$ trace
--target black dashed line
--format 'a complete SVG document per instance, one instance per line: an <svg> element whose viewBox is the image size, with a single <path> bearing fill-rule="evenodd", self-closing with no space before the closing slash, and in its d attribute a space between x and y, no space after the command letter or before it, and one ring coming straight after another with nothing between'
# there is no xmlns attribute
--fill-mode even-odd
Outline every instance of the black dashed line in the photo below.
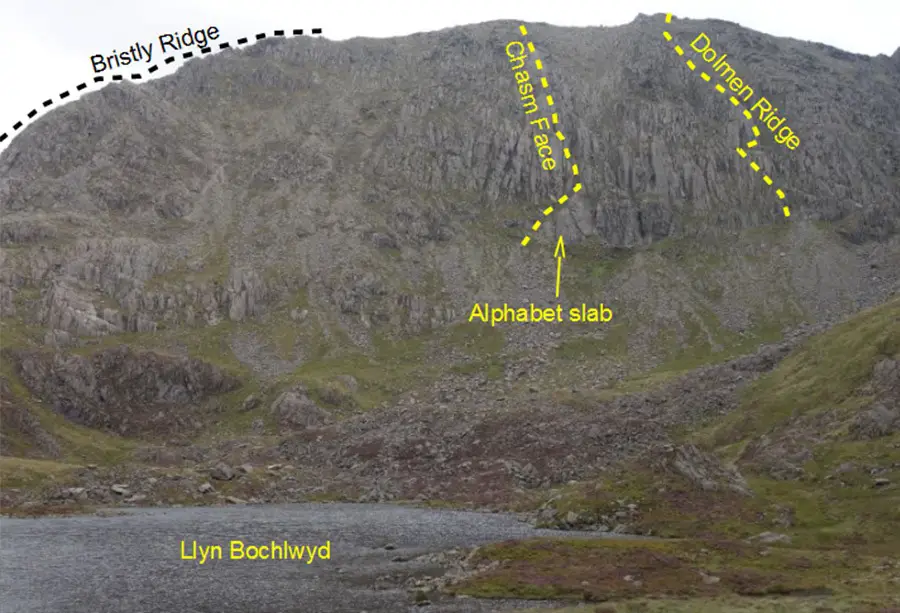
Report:
<svg viewBox="0 0 900 613"><path fill-rule="evenodd" d="M73 88L79 92L83 91L88 88L88 82L83 82ZM273 30L273 36L280 37L286 36L287 30ZM122 75L112 75L109 79L114 82L120 82L126 78ZM130 79L139 81L145 77L140 73L132 73ZM63 100L71 96L70 89L59 94L59 99ZM19 131L24 125L23 121L18 121L12 127L13 131ZM103 76L94 76L93 83L103 83L107 78ZM200 53L205 55L215 51L210 47L200 48ZM38 113L38 109L32 109L27 115L27 119L33 119ZM159 69L159 65L155 64L147 70L148 74L156 73ZM231 43L224 42L219 44L218 48L222 50L231 48ZM249 38L243 37L237 40L236 45L243 45L249 42ZM183 59L187 60L195 56L194 52L188 51L183 54ZM304 35L304 29L291 29L292 35ZM44 109L54 104L53 98L42 102ZM164 59L165 64L170 64L176 61L176 56L171 56ZM9 133L1 133L0 143L10 138ZM255 36L255 40L262 40L268 37L264 32ZM322 34L322 28L311 28L311 34Z"/></svg>

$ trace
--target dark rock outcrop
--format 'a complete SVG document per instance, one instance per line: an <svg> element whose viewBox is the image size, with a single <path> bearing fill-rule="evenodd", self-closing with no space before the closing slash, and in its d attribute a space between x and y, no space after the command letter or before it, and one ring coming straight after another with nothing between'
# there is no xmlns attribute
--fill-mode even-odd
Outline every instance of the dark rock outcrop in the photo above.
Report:
<svg viewBox="0 0 900 613"><path fill-rule="evenodd" d="M191 407L197 406L209 397L235 389L239 382L213 365L191 358L168 356L146 351L136 351L124 345L117 348L100 351L89 357L69 354L30 350L10 350L4 352L4 358L15 361L18 374L29 388L57 412L74 422L125 435L141 433L159 433L191 428L193 423Z"/></svg>

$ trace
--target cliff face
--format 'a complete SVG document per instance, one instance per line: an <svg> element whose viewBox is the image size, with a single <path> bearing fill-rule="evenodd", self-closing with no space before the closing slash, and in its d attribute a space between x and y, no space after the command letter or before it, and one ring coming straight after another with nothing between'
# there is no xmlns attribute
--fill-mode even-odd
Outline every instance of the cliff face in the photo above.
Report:
<svg viewBox="0 0 900 613"><path fill-rule="evenodd" d="M803 143L792 152L764 133L753 158L784 187L793 216L785 220L776 196L734 151L753 137L737 110L688 69L663 38L660 15L615 28L530 27L584 189L547 222L527 249L518 243L540 211L571 187L572 175L556 144L556 171L542 170L504 48L520 36L516 22L494 22L387 40L274 39L188 63L172 76L142 85L116 84L52 112L21 133L0 156L0 263L0 313L12 325L38 326L40 341L59 347L127 333L153 333L191 351L214 336L217 356L227 355L259 372L283 373L341 347L368 348L380 338L434 332L467 319L473 302L547 302L553 295L552 243L561 232L569 245L561 301L612 303L625 336L591 332L588 338L637 363L615 363L615 369L651 366L690 344L718 350L764 327L834 317L883 299L898 287L898 220L900 216L900 71L894 58L855 56L820 45L777 39L719 21L678 21L668 28L683 47L704 31L745 79L782 109ZM503 346L510 350L551 349L586 329L504 327Z"/></svg>
<svg viewBox="0 0 900 613"><path fill-rule="evenodd" d="M504 48L507 41L520 39L515 23L497 22L389 40L356 39L340 43L319 39L268 40L249 49L192 62L173 77L143 86L115 85L52 114L21 136L3 157L3 210L82 209L195 219L216 195L245 209L247 196L287 197L307 214L325 194L361 209L380 204L399 215L405 198L416 203L432 191L458 222L465 222L464 212L504 204L536 206L558 196L565 173L543 171L537 163ZM708 226L749 227L777 220L781 214L768 189L733 155L734 147L749 140L749 131L731 106L685 67L661 36L661 19L643 17L623 27L569 29L535 25L529 34L544 62L564 131L583 172L584 190L577 206L591 222L581 229L619 246L702 230ZM705 32L743 78L779 107L803 143L792 153L766 139L759 159L786 187L792 207L802 218L838 220L855 214L854 231L860 240L893 234L898 197L897 70L889 59L858 56L818 45L770 37L723 22L678 21L669 28L685 49L699 32ZM404 239L438 240L423 212L420 224L391 224ZM301 222L293 210L291 230Z"/></svg>

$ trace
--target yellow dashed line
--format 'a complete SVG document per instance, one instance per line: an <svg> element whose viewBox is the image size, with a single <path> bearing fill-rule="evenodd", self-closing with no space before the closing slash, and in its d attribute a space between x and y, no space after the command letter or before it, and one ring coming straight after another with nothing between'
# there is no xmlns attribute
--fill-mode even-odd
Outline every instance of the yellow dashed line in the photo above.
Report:
<svg viewBox="0 0 900 613"><path fill-rule="evenodd" d="M715 84L715 90L722 94L726 93L726 88L720 83ZM748 154L743 148L737 146L736 151L742 158L747 158ZM754 172L759 172L761 168L757 162L750 160L750 165ZM746 119L753 121L753 114L747 109L743 109L742 112ZM769 176L764 174L762 178L765 183L769 186L773 186L773 181ZM705 72L700 72L700 76L705 82L710 82L711 78L709 74ZM730 96L730 102L736 107L740 107L740 101L734 96ZM690 70L694 71L696 67L695 63L689 59L685 63ZM755 148L758 144L757 140L752 140L745 145L749 149ZM751 128L755 137L759 139L760 131L756 126L752 124ZM675 44L674 49L679 56L684 55L684 51L679 45ZM673 37L667 30L662 33L667 41L672 41ZM784 193L781 189L776 189L776 193L781 200L786 197ZM786 218L790 216L790 211L788 207L784 205L783 212ZM673 15L670 13L666 15L666 24L670 23ZM572 191L579 191L582 184L576 184ZM577 166L573 165L573 174L577 175Z"/></svg>
<svg viewBox="0 0 900 613"><path fill-rule="evenodd" d="M540 220L535 220L530 229L535 233L541 227L543 222ZM548 107L553 107L555 103L552 94L548 93L545 96ZM563 194L557 201L560 206L569 201L569 194ZM555 210L553 206L549 206L542 211L545 218L551 215ZM544 89L549 89L549 82L547 78L542 76L539 81ZM556 126L559 122L559 114L552 111L551 116L552 123ZM563 132L557 129L555 133L560 142L564 142L566 138ZM539 59L534 59L534 64L538 71L543 69L543 62ZM571 164L573 177L577 177L579 174L578 164ZM534 42L526 41L526 45L530 53L535 53ZM582 183L576 183L572 189L573 193L582 190ZM564 147L563 152L566 159L571 158L571 153L568 147ZM520 242L524 246L530 243L531 237L527 236ZM524 25L520 25L519 29L523 35L527 35L527 29ZM691 61L692 69L696 67ZM667 36L671 41L671 35Z"/></svg>

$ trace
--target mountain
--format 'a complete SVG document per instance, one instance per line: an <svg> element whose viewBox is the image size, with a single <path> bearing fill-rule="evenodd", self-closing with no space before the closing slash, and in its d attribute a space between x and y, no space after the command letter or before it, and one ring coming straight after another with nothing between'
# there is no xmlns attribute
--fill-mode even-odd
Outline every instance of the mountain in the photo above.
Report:
<svg viewBox="0 0 900 613"><path fill-rule="evenodd" d="M35 120L0 155L0 398L5 508L27 513L82 509L85 505L318 499L401 500L521 510L542 524L697 538L750 538L790 506L796 542L812 547L817 531L832 534L831 551L853 550L852 538L806 507L799 492L821 504L847 494L847 514L878 498L857 536L861 547L874 547L890 522L897 463L898 292L900 275L900 69L895 56L863 57L818 44L772 37L721 21L675 20L655 14L616 28L573 28L528 24L572 159L552 140L557 172L542 169L505 46L523 38L515 21L498 21L391 39L272 39L189 62L171 76L143 84L115 83ZM801 143L792 151L764 131L750 157L787 195L783 202L735 150L755 137L738 109L687 67L663 36L663 29L704 69L689 43L705 32L744 80L776 104ZM474 304L493 306L612 309L609 323L491 324L471 318ZM852 460L855 481L840 492L824 479ZM566 241L557 300L554 248L560 235ZM572 197L549 216L540 214L566 192ZM572 193L574 162L584 189Z"/></svg>
<svg viewBox="0 0 900 613"><path fill-rule="evenodd" d="M710 337L754 326L753 321L778 312L788 321L846 314L897 287L890 264L896 258L898 85L890 62L769 37L719 22L678 22L672 33L685 44L696 30L714 31L718 46L734 50L735 66L763 92L789 110L792 128L804 138L795 152L764 139L756 159L785 186L794 215L785 220L776 197L733 151L752 136L736 111L684 68L661 36L662 19L645 17L623 27L570 30L540 25L532 27L585 188L537 234L540 244L524 250L517 243L535 216L565 190L565 174L549 174L538 165L503 46L519 36L515 23L499 22L389 40L356 39L343 43L303 38L268 42L189 63L174 76L143 85L117 84L48 114L13 142L0 161L5 253L4 313L14 309L11 287L55 284L42 306L40 323L73 334L153 330L163 323L245 321L293 303L310 301L309 334L348 335L350 346L369 346L374 332L417 333L465 319L475 301L520 303L547 298L554 274L549 244L562 232L571 248L564 299L574 303L604 300L617 306L620 320L651 344L663 329L697 325ZM116 314L91 313L85 303L105 301ZM685 278L683 269L708 267L701 282ZM763 240L748 238L756 228L770 235Z"/></svg>

